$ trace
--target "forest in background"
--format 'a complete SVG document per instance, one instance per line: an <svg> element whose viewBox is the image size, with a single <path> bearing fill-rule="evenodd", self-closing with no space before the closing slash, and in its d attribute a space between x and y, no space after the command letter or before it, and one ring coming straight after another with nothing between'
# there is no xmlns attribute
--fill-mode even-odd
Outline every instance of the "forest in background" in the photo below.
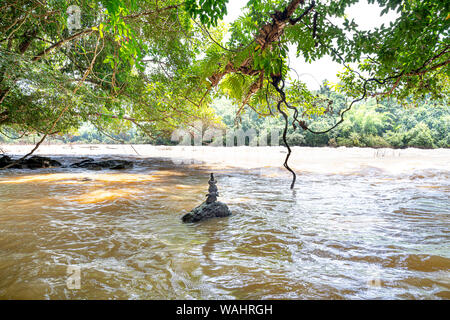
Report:
<svg viewBox="0 0 450 320"><path fill-rule="evenodd" d="M450 136L448 130L450 126L450 110L448 106L431 102L417 106L412 104L401 106L392 99L385 99L380 102L372 98L361 103L348 113L345 121L335 129L327 133L318 135L307 131L294 130L292 126L288 127L287 139L290 146L298 146L321 147L326 146L335 147L344 146L348 147L397 148L415 147L420 148L450 148ZM134 128L121 132L111 133L92 125L86 124L72 134L66 134L48 138L49 143L99 144L97 143L114 144L130 143L135 144L174 145L178 143L171 140L170 135L149 137ZM269 133L274 130L283 131L284 121L281 116L275 117L260 117L257 113L250 110L236 117L238 106L225 98L215 99L212 105L226 129L241 129L245 131L253 128L259 137L263 132ZM15 133L2 131L0 135L0 143L13 143L32 144L38 140L38 136L32 134L21 137ZM334 92L325 83L316 94L333 100L338 108L345 108L345 95ZM310 127L317 131L323 130L333 125L335 119L323 117L313 118ZM282 144L281 134L278 143ZM246 139L246 146L250 143Z"/></svg>

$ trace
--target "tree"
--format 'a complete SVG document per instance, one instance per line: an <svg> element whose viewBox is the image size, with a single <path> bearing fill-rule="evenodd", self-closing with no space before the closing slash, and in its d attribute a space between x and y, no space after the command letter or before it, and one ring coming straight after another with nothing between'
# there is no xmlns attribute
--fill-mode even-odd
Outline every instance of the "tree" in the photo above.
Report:
<svg viewBox="0 0 450 320"><path fill-rule="evenodd" d="M415 127L407 132L406 137L407 145L413 147L417 147L421 148L426 147L433 147L433 140L431 131L426 124L422 123L418 123Z"/></svg>
<svg viewBox="0 0 450 320"><path fill-rule="evenodd" d="M183 24L189 21L185 10L176 11L183 6L172 1L86 1L8 1L2 5L0 31L0 103L0 124L21 131L49 134L70 131L85 122L92 122L97 126L117 129L128 128L130 121L151 135L171 131L179 125L197 119L215 121L212 110L207 106L208 96L200 103L200 94L196 87L197 83L189 79L187 68L198 53L199 48L194 50L183 44ZM80 7L82 30L70 30L68 11L72 3Z"/></svg>
<svg viewBox="0 0 450 320"><path fill-rule="evenodd" d="M311 134L327 133L341 123L354 104L370 96L381 98L392 96L403 102L416 102L425 97L447 102L449 87L449 3L444 1L377 0L384 13L395 9L400 17L390 25L370 31L360 31L356 23L345 18L345 9L358 1L249 0L243 14L231 25L229 41L222 43L227 30L219 22L226 13L226 0L190 0L182 1L89 0L77 1L83 18L83 29L69 33L67 21L67 10L73 1L34 1L13 0L2 3L0 31L1 62L0 71L0 126L9 126L18 130L40 132L46 135L75 128L88 120L99 126L120 127L130 121L149 134L167 131L196 119L217 122L209 105L213 97L226 96L239 105L237 116L248 108L263 116L281 115L285 121L283 139L288 151L284 165L293 175L293 188L296 176L287 164L291 152L287 139L288 127L306 130ZM353 98L344 108L335 106L326 89L322 95L313 95L301 81L289 78L288 52L292 48L309 62L327 55L344 66L337 89ZM321 131L310 129L307 119L334 114L337 120ZM342 25L333 24L331 19L343 19ZM376 124L367 124L368 130L372 130Z"/></svg>

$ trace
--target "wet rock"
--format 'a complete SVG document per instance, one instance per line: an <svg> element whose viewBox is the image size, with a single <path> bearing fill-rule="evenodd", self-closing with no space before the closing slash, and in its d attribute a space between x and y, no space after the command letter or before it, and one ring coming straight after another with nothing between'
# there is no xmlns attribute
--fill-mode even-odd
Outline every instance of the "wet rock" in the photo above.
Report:
<svg viewBox="0 0 450 320"><path fill-rule="evenodd" d="M61 167L61 163L55 160L46 157L34 156L24 160L23 162L26 167L30 169L48 168L57 167Z"/></svg>
<svg viewBox="0 0 450 320"><path fill-rule="evenodd" d="M217 182L214 178L214 176L212 172L210 178L210 179L208 182L209 186L206 203L208 204L212 203L216 201L219 194L218 189L216 185Z"/></svg>
<svg viewBox="0 0 450 320"><path fill-rule="evenodd" d="M70 165L71 168L83 168L91 170L96 170L109 169L114 170L129 169L133 167L133 162L125 160L114 160L96 161L92 159L88 159L77 163Z"/></svg>
<svg viewBox="0 0 450 320"><path fill-rule="evenodd" d="M0 168L2 168L11 163L12 161L10 157L6 155L3 155L0 159Z"/></svg>
<svg viewBox="0 0 450 320"><path fill-rule="evenodd" d="M38 156L34 156L27 159L21 161L8 168L15 169L35 169L46 168L61 167L61 163L55 160L45 157ZM6 155L0 158L0 169L7 166L17 161Z"/></svg>
<svg viewBox="0 0 450 320"><path fill-rule="evenodd" d="M227 205L216 200L219 195L218 189L216 185L217 182L214 177L213 172L210 175L208 194L206 194L207 200L200 205L182 217L182 221L186 223L193 222L197 222L216 217L226 217L232 215Z"/></svg>
<svg viewBox="0 0 450 320"><path fill-rule="evenodd" d="M231 212L226 204L219 201L215 201L211 203L206 203L206 201L200 205L195 208L190 212L186 214L182 217L182 221L186 223L190 223L197 222L216 217L226 217L231 215Z"/></svg>

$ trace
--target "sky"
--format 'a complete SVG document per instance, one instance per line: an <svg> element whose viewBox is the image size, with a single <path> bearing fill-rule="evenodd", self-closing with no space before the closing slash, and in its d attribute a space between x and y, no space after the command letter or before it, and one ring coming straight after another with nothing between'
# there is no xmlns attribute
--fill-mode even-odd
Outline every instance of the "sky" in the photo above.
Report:
<svg viewBox="0 0 450 320"><path fill-rule="evenodd" d="M336 74L343 69L342 65L332 61L331 58L325 57L308 65L301 57L295 57L295 53L292 49L289 55L291 67L296 70L300 80L306 83L310 90L315 90L319 89L321 83L325 79L333 83L337 82L337 78ZM380 26L384 23L386 25L397 17L397 13L391 11L380 17L381 8L376 4L368 4L366 0L362 0L345 10L349 20L354 19L358 25L360 30L369 30ZM233 21L241 14L241 10L247 2L246 0L229 0L228 9L228 14L223 20L228 23ZM331 20L333 23L338 24L336 20ZM297 77L294 72L291 76Z"/></svg>

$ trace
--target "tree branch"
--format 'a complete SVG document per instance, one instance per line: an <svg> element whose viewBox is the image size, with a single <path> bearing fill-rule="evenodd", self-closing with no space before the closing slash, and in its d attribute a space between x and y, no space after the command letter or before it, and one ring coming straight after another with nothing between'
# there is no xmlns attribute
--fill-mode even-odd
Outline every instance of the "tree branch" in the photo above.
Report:
<svg viewBox="0 0 450 320"><path fill-rule="evenodd" d="M73 40L83 36L86 35L93 33L95 31L91 28L88 28L72 35L72 36L66 38L61 40L50 46L41 52L39 53L30 60L34 62L38 61L53 50L57 49L66 43Z"/></svg>

